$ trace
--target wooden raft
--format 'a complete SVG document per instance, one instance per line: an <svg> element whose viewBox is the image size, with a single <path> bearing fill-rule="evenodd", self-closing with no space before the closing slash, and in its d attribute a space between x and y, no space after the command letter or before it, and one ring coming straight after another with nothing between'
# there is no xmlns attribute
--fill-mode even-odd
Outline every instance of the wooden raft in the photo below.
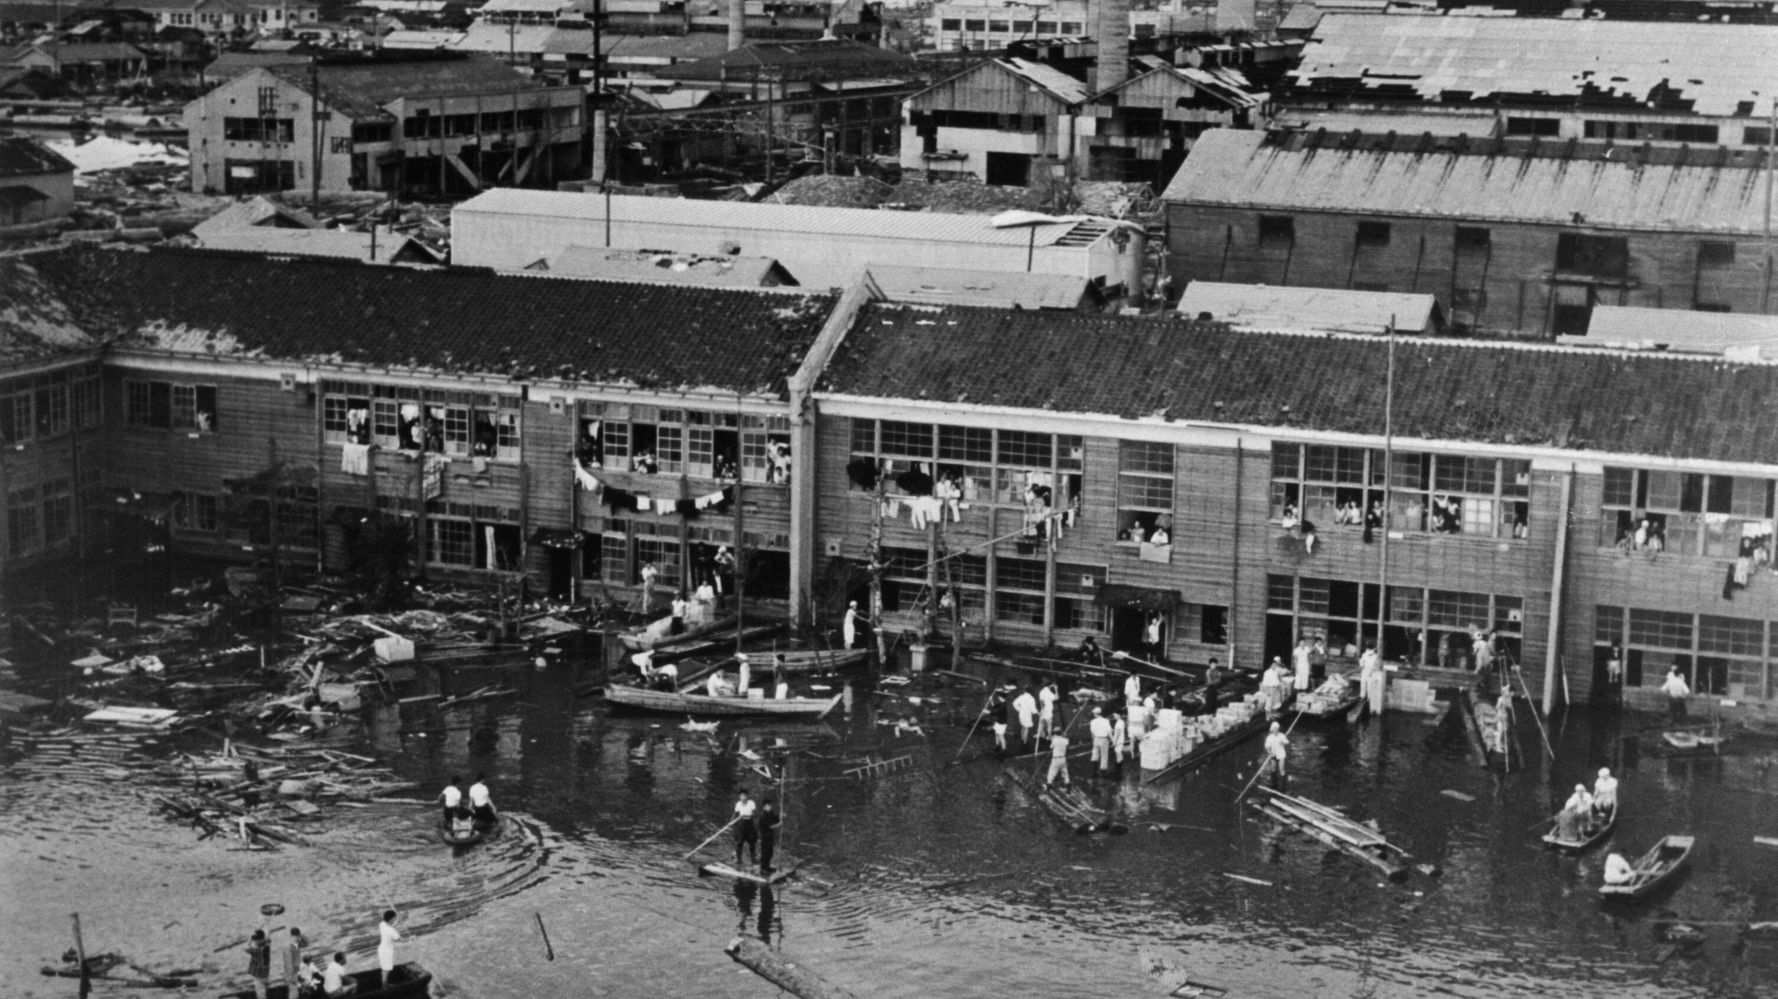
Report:
<svg viewBox="0 0 1778 999"><path fill-rule="evenodd" d="M1266 797L1250 799L1249 804L1264 814L1330 847L1362 861L1393 881L1407 877L1409 856L1374 829L1349 818L1334 808L1268 788L1262 787Z"/></svg>

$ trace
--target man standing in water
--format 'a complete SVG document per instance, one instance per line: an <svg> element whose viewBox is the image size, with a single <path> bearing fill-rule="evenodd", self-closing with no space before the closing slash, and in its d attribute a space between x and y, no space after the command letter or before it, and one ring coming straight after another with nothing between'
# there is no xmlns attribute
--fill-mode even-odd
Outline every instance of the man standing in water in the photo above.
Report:
<svg viewBox="0 0 1778 999"><path fill-rule="evenodd" d="M491 794L485 782L486 778L485 774L478 774L477 780L468 790L469 803L477 823L491 825L496 821L496 813L491 801Z"/></svg>
<svg viewBox="0 0 1778 999"><path fill-rule="evenodd" d="M1019 692L1012 702L1012 709L1017 713L1021 728L1020 736L1022 745L1028 746L1032 743L1033 729L1036 719L1037 701L1028 688Z"/></svg>
<svg viewBox="0 0 1778 999"><path fill-rule="evenodd" d="M1059 775L1064 786L1072 786L1067 768L1067 752L1069 741L1065 731L1053 735L1050 742L1051 762L1045 782L1046 787L1051 786Z"/></svg>
<svg viewBox="0 0 1778 999"><path fill-rule="evenodd" d="M270 944L264 929L254 930L247 947L249 958L248 974L251 980L256 999L266 999L269 985L270 967Z"/></svg>
<svg viewBox="0 0 1778 999"><path fill-rule="evenodd" d="M743 790L739 792L734 809L736 827L735 866L741 868L743 847L747 851L749 863L754 862L758 840L758 830L755 820L757 805L751 798L747 791Z"/></svg>
<svg viewBox="0 0 1778 999"><path fill-rule="evenodd" d="M301 970L304 963L303 951L308 942L299 928L291 927L289 931L289 938L283 951L284 965L284 974L289 996L294 997L298 994Z"/></svg>
<svg viewBox="0 0 1778 999"><path fill-rule="evenodd" d="M1089 723L1089 729L1092 740L1092 750L1091 763L1096 766L1097 772L1102 776L1109 772L1111 761L1111 747L1112 725L1109 719L1105 718L1100 707L1095 706L1092 710L1092 717Z"/></svg>
<svg viewBox="0 0 1778 999"><path fill-rule="evenodd" d="M448 785L441 793L439 799L442 803L442 819L447 828L453 821L462 803L462 792L460 786L461 776L453 775Z"/></svg>
<svg viewBox="0 0 1778 999"><path fill-rule="evenodd" d="M1262 769L1273 768L1275 781L1281 782L1287 778L1286 768L1289 744L1287 736L1282 730L1279 722L1274 721L1264 742L1265 758L1262 764Z"/></svg>
<svg viewBox="0 0 1778 999"><path fill-rule="evenodd" d="M764 801L756 817L759 841L759 869L762 874L771 874L774 869L773 864L779 829L782 824L782 815L776 811L773 801L769 800Z"/></svg>
<svg viewBox="0 0 1778 999"><path fill-rule="evenodd" d="M401 935L394 925L398 916L396 910L389 909L384 911L379 928L379 942L377 952L378 963L381 974L381 987L387 987L393 982L396 965L395 943L401 939Z"/></svg>

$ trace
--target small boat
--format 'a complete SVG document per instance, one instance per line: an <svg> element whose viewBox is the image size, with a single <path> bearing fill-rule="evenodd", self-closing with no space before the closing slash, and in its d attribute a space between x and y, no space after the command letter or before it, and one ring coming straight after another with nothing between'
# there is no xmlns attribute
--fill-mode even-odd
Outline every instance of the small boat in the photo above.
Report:
<svg viewBox="0 0 1778 999"><path fill-rule="evenodd" d="M382 987L380 970L374 969L350 973L345 977L357 984L357 990L353 993L354 999L397 999L401 997L429 997L432 975L418 962L403 962L395 968L396 982ZM281 982L267 987L267 999L289 999L287 986ZM225 994L221 999L254 999L256 993L251 989Z"/></svg>
<svg viewBox="0 0 1778 999"><path fill-rule="evenodd" d="M1716 750L1730 738L1725 735L1714 735L1683 731L1667 731L1662 733L1663 740L1671 749L1681 752L1706 752Z"/></svg>
<svg viewBox="0 0 1778 999"><path fill-rule="evenodd" d="M777 665L781 655L784 669L789 673L808 673L830 671L863 664L868 658L868 650L857 649L853 650L749 650L745 652L755 672L768 672Z"/></svg>
<svg viewBox="0 0 1778 999"><path fill-rule="evenodd" d="M606 702L642 710L650 710L682 715L700 715L822 718L841 702L843 694L827 698L792 697L783 699L719 696L662 691L617 684L608 684L605 689Z"/></svg>
<svg viewBox="0 0 1778 999"><path fill-rule="evenodd" d="M1569 852L1583 852L1599 844L1609 835L1615 826L1618 815L1618 805L1614 802L1611 811L1604 817L1594 816L1591 821L1583 830L1579 838L1570 838L1560 835L1558 826L1543 836L1542 841L1550 847Z"/></svg>
<svg viewBox="0 0 1778 999"><path fill-rule="evenodd" d="M1600 896L1607 899L1637 899L1648 895L1667 882L1685 866L1693 849L1695 837L1687 835L1668 835L1634 863L1631 878L1623 883L1602 885L1599 889Z"/></svg>
<svg viewBox="0 0 1778 999"><path fill-rule="evenodd" d="M473 822L469 828L454 828L441 819L436 826L440 840L446 844L458 847L467 847L478 843L497 834L502 820L497 816L492 823Z"/></svg>
<svg viewBox="0 0 1778 999"><path fill-rule="evenodd" d="M671 632L673 617L668 616L659 619L638 630L616 636L630 652L641 652L653 649L662 649L684 643L696 641L734 628L737 622L731 616L688 628L676 634Z"/></svg>
<svg viewBox="0 0 1778 999"><path fill-rule="evenodd" d="M1296 713L1318 719L1344 718L1361 700L1358 684L1356 680L1335 676L1312 692L1297 696L1295 704Z"/></svg>

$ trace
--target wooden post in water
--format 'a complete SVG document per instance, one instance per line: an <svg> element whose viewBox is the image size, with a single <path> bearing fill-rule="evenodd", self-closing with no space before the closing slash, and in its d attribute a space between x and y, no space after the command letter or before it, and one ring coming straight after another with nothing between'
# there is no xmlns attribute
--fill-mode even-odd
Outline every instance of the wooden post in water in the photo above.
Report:
<svg viewBox="0 0 1778 999"><path fill-rule="evenodd" d="M738 936L730 940L724 951L733 959L780 988L802 999L857 999L854 993L831 984L816 974L759 941Z"/></svg>
<svg viewBox="0 0 1778 999"><path fill-rule="evenodd" d="M71 916L75 945L75 949L80 971L78 996L82 999L86 999L90 994L92 989L89 971L84 950L84 945L79 914L74 912Z"/></svg>

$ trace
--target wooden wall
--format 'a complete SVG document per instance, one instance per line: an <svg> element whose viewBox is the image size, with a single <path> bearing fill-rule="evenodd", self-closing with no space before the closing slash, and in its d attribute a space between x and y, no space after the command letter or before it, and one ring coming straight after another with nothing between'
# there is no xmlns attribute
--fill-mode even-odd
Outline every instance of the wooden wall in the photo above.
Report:
<svg viewBox="0 0 1778 999"><path fill-rule="evenodd" d="M1355 253L1356 214L1271 211L1294 218L1295 241L1289 249L1259 246L1258 210L1170 203L1168 208L1170 257L1176 283L1201 280L1338 288L1366 285L1377 291L1434 293L1448 316L1452 314L1457 225L1487 227L1491 240L1485 281L1464 264L1458 285L1484 288L1479 329L1547 331L1552 298L1548 279L1556 264L1557 235L1566 231L1588 233L1587 227L1533 226L1405 216L1370 216L1391 226L1389 245ZM1695 296L1729 305L1734 313L1761 313L1765 288L1760 241L1686 233L1642 232L1629 234L1630 280L1622 285L1600 285L1597 304L1692 309ZM1699 273L1698 244L1705 239L1737 243L1734 265Z"/></svg>

